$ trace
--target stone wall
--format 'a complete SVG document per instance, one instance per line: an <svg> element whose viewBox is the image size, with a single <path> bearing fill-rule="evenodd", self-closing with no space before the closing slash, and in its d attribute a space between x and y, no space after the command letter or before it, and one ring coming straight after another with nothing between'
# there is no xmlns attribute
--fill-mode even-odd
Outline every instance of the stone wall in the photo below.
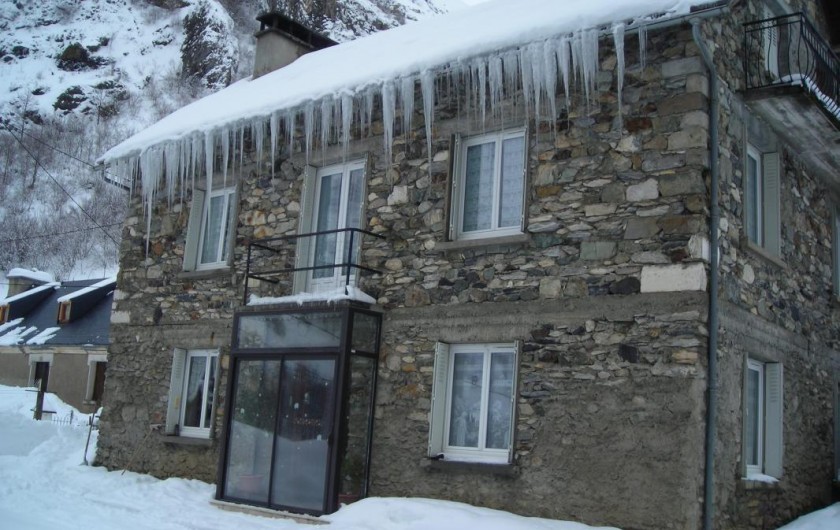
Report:
<svg viewBox="0 0 840 530"><path fill-rule="evenodd" d="M704 34L714 50L721 81L721 287L720 298L723 305L719 359L719 414L716 460L716 528L774 528L808 511L830 503L833 466L834 425L833 421L840 322L837 303L832 294L832 211L839 191L814 176L792 148L777 137L782 166L781 187L781 256L772 256L748 242L744 228L746 124L759 119L743 98L743 22L762 18L760 2L738 2L723 23L704 23ZM781 362L784 368L784 472L778 484L764 484L743 480L745 472L741 454L744 367L746 356ZM804 9L812 19L818 20L816 2L795 2L791 10ZM772 137L771 124L763 123L764 130Z"/></svg>

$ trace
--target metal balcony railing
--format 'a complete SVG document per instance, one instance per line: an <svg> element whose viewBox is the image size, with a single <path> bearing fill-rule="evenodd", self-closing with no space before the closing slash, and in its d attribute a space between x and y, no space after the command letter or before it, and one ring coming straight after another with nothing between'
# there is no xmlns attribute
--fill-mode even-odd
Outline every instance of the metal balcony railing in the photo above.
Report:
<svg viewBox="0 0 840 530"><path fill-rule="evenodd" d="M340 280L345 290L359 271L364 271L375 274L382 271L359 264L358 260L364 236L385 239L382 235L356 228L346 228L256 240L248 243L243 304L248 305L250 290L249 280L255 279L274 284L286 283L290 293L294 273L305 272L310 276L316 271L334 271L332 277ZM306 266L294 266L299 251L306 255ZM326 249L326 256L316 256L319 249ZM277 267L278 262L283 266Z"/></svg>
<svg viewBox="0 0 840 530"><path fill-rule="evenodd" d="M825 112L836 121L840 123L840 60L802 12L745 23L744 67L747 91L774 87L798 87L817 99Z"/></svg>

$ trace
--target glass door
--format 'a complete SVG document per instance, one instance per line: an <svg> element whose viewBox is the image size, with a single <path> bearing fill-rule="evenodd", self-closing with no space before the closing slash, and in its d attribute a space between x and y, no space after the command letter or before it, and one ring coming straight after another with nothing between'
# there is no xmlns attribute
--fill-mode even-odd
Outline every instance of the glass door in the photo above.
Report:
<svg viewBox="0 0 840 530"><path fill-rule="evenodd" d="M316 232L325 232L351 228L361 228L362 205L364 193L364 161L323 168L317 172L316 196L313 223ZM347 261L350 249L351 237L348 232L332 232L315 237L310 260L312 267L330 267L312 270L309 274L307 292L321 292L334 290L344 285L346 270L341 267L331 267ZM359 235L354 233L351 262L355 262L360 244ZM356 282L351 270L351 283Z"/></svg>

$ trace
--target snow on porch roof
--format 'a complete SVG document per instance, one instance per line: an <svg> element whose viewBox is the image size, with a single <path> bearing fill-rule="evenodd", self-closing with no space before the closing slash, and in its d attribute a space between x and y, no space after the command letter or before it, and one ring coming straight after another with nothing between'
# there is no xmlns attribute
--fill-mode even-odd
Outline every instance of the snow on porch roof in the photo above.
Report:
<svg viewBox="0 0 840 530"><path fill-rule="evenodd" d="M597 28L617 22L640 21L655 16L657 20L688 14L693 7L712 3L707 0L495 0L467 9L405 25L305 55L283 68L255 79L247 78L182 108L109 150L99 160L108 163L122 158L137 157L152 146L270 117L273 112L297 108L306 103L341 94L357 95L370 86L431 70L457 62L584 29Z"/></svg>

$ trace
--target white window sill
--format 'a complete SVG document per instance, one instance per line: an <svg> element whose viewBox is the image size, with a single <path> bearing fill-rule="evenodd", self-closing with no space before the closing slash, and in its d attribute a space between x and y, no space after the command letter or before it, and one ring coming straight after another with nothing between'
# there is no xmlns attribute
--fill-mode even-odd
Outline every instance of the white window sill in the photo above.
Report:
<svg viewBox="0 0 840 530"><path fill-rule="evenodd" d="M175 445L179 445L203 447L211 447L213 444L213 440L208 437L198 437L184 436L168 435L163 438L164 443Z"/></svg>
<svg viewBox="0 0 840 530"><path fill-rule="evenodd" d="M435 249L442 251L462 250L480 248L495 246L524 245L530 242L531 238L530 234L521 233L513 235L491 237L472 239L439 242L435 245Z"/></svg>
<svg viewBox="0 0 840 530"><path fill-rule="evenodd" d="M780 481L775 477L759 473L750 473L741 479L745 489L749 490L758 489L774 489L780 486Z"/></svg>
<svg viewBox="0 0 840 530"><path fill-rule="evenodd" d="M187 280L192 280L209 279L228 275L232 274L232 267L226 265L215 268L190 271L183 271L178 274L178 279Z"/></svg>
<svg viewBox="0 0 840 530"><path fill-rule="evenodd" d="M743 237L741 241L742 247L766 261L780 268L786 268L785 262L778 256L772 254L764 248L745 237Z"/></svg>

